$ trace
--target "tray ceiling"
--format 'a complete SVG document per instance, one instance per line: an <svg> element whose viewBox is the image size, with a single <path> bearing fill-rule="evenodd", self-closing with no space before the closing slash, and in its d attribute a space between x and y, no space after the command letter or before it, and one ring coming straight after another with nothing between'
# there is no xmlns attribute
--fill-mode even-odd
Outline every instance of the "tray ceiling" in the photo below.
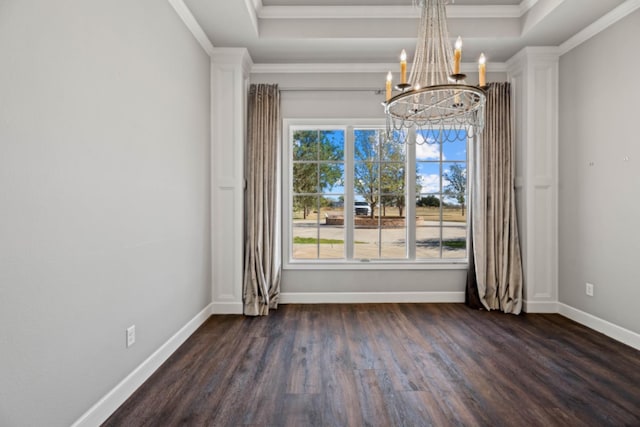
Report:
<svg viewBox="0 0 640 427"><path fill-rule="evenodd" d="M246 47L255 63L273 64L302 63L342 63L349 64L392 63L404 47L411 57L417 34L418 12L408 0L183 0L214 47ZM449 30L452 41L459 35L464 39L463 62L474 62L482 51L491 63L504 62L525 46L559 46L580 31L622 4L624 0L457 0L448 7Z"/></svg>

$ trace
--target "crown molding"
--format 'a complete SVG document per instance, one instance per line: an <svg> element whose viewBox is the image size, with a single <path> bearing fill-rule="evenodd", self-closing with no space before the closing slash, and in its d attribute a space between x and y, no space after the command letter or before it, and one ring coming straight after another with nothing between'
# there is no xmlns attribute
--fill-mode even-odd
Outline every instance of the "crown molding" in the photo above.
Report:
<svg viewBox="0 0 640 427"><path fill-rule="evenodd" d="M522 0L518 7L520 11L520 16L522 16L528 12L538 1L539 0ZM262 0L257 0L260 1Z"/></svg>
<svg viewBox="0 0 640 427"><path fill-rule="evenodd" d="M260 6L253 11L259 19L419 19L419 12L414 6L385 6ZM482 6L464 5L448 5L447 10L447 18L520 18L530 7L524 9L520 6L500 5L486 5ZM254 0L245 0L248 4ZM533 5L538 0L532 0Z"/></svg>
<svg viewBox="0 0 640 427"><path fill-rule="evenodd" d="M251 72L260 74L269 73L278 74L282 73L285 74L328 73L379 73L388 71L399 67L398 63L263 63L254 65Z"/></svg>
<svg viewBox="0 0 640 427"><path fill-rule="evenodd" d="M317 73L321 74L340 73L386 73L390 70L395 71L399 68L399 63L335 63L331 64L323 63L258 63L253 65L250 73L257 74L296 74ZM487 63L487 72L507 72L507 65L504 63ZM477 72L478 67L476 63L461 63L461 71L468 73ZM413 64L408 64L409 68Z"/></svg>
<svg viewBox="0 0 640 427"><path fill-rule="evenodd" d="M259 36L259 28L258 15L263 6L261 0L245 0L245 4L250 17L251 23L255 34Z"/></svg>
<svg viewBox="0 0 640 427"><path fill-rule="evenodd" d="M521 23L522 26L521 31L521 35L524 35L528 33L544 20L567 0L540 0L534 3L537 7L533 8L532 6L522 18Z"/></svg>
<svg viewBox="0 0 640 427"><path fill-rule="evenodd" d="M533 47L525 47L511 57L505 64L506 69L504 70L508 73L513 74L517 71L523 68L529 59L534 59L537 61L542 61L557 62L560 56L560 49L557 47L539 47L535 46Z"/></svg>
<svg viewBox="0 0 640 427"><path fill-rule="evenodd" d="M570 38L559 46L560 55L563 55L567 53L617 22L640 8L640 0L628 0L623 3Z"/></svg>
<svg viewBox="0 0 640 427"><path fill-rule="evenodd" d="M210 56L213 54L214 49L213 45L202 28L198 23L189 9L185 4L183 0L168 0L169 4L173 7L175 11L206 53Z"/></svg>
<svg viewBox="0 0 640 427"><path fill-rule="evenodd" d="M254 66L253 62L248 50L245 48L214 48L210 58L217 64L225 64L234 66L239 65L242 67L243 72L247 74L251 72Z"/></svg>

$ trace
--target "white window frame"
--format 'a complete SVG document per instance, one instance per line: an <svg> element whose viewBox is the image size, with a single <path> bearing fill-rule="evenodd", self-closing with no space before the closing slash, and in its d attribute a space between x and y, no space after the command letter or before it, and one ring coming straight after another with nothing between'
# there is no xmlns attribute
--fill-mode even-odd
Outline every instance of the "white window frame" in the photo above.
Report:
<svg viewBox="0 0 640 427"><path fill-rule="evenodd" d="M454 259L415 259L416 248L415 235L416 230L415 211L415 203L407 203L405 208L407 221L406 236L408 255L407 259L399 260L371 259L348 259L353 257L353 246L349 243L353 241L354 228L346 224L353 224L353 209L344 209L345 237L345 259L292 259L292 215L291 208L293 200L293 166L290 143L294 130L343 130L345 134L344 154L345 158L345 183L344 206L352 206L354 201L353 186L354 173L353 168L353 130L361 128L368 129L385 128L385 119L284 119L282 137L282 218L282 250L283 270L316 270L320 269L333 270L463 270L468 268L468 258ZM415 166L407 168L406 177L408 194L415 194ZM407 154L408 164L416 165L415 145L408 147ZM469 240L469 219L466 226L468 243ZM470 164L469 157L466 165Z"/></svg>

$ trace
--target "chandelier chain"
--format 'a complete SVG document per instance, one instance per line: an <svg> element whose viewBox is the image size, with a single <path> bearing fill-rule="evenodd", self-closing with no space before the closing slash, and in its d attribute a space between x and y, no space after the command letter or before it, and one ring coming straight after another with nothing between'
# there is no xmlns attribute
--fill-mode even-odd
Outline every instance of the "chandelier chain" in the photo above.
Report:
<svg viewBox="0 0 640 427"><path fill-rule="evenodd" d="M467 136L472 132L480 132L484 126L484 112L486 96L482 88L466 85L463 74L452 74L454 55L453 50L449 41L446 12L446 0L414 0L414 4L420 7L420 24L414 59L407 85L401 88L401 92L384 103L387 120L387 139L394 142L411 143L412 139L407 137L412 127L422 135L441 131L448 129L446 140L456 140ZM438 138L421 138L422 142L413 137L413 142L418 143L425 142L429 143Z"/></svg>

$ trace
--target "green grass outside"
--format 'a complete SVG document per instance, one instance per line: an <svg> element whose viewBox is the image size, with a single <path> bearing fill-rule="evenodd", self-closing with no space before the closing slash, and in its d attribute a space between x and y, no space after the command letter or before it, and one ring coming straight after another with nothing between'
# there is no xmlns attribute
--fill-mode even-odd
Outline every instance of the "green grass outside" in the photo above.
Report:
<svg viewBox="0 0 640 427"><path fill-rule="evenodd" d="M442 245L449 248L454 249L465 249L466 247L466 241L460 240L451 240L445 241L447 240L443 241L442 240Z"/></svg>
<svg viewBox="0 0 640 427"><path fill-rule="evenodd" d="M318 239L310 237L303 237L297 236L293 238L293 244L318 244ZM344 244L344 240L334 239L320 239L319 242L321 244ZM366 242L356 241L355 240L355 244L363 244Z"/></svg>
<svg viewBox="0 0 640 427"><path fill-rule="evenodd" d="M295 244L316 244L318 243L318 239L317 238L307 237L302 237L296 236L293 240L294 245ZM344 240L334 239L320 239L319 243L321 244L344 244Z"/></svg>

